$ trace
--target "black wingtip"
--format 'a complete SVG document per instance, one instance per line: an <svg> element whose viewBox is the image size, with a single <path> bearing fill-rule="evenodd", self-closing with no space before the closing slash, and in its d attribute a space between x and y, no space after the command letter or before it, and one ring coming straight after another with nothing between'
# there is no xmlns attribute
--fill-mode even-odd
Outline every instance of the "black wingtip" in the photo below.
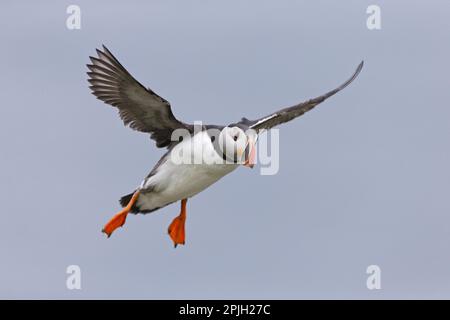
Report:
<svg viewBox="0 0 450 320"><path fill-rule="evenodd" d="M355 73L359 74L359 73L362 69L364 65L364 60L362 60L358 66L357 68L357 72Z"/></svg>
<svg viewBox="0 0 450 320"><path fill-rule="evenodd" d="M95 51L96 49L97 56L99 56L100 57L103 53L100 49L96 48Z"/></svg>
<svg viewBox="0 0 450 320"><path fill-rule="evenodd" d="M94 61L98 58L91 56L89 56L89 58L92 64L94 64Z"/></svg>
<svg viewBox="0 0 450 320"><path fill-rule="evenodd" d="M353 76L352 75L352 79L354 79L358 76L362 69L364 65L364 60L362 60L359 64Z"/></svg>
<svg viewBox="0 0 450 320"><path fill-rule="evenodd" d="M350 79L349 79L339 87L333 91L328 94L327 95L327 99L330 95L331 96L340 91L346 87L356 79L360 73L364 65L364 60L362 60L351 77Z"/></svg>
<svg viewBox="0 0 450 320"><path fill-rule="evenodd" d="M102 53L103 54L104 54L110 51L108 49L103 43L101 46L101 48L95 48L95 50L98 56L100 57Z"/></svg>
<svg viewBox="0 0 450 320"><path fill-rule="evenodd" d="M104 53L113 57L114 57L108 48L103 44L102 45L103 51Z"/></svg>

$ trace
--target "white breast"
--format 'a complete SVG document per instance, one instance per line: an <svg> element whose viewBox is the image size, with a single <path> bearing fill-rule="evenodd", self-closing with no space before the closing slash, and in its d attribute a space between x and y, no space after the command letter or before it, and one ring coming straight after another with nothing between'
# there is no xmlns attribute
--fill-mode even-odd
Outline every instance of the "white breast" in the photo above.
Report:
<svg viewBox="0 0 450 320"><path fill-rule="evenodd" d="M189 198L202 191L221 178L236 169L238 165L234 164L222 164L223 160L215 151L208 134L204 131L198 133L190 139L186 139L173 148L166 161L160 165L155 174L148 179L144 180L141 186L144 189L148 188L154 191L147 193L142 193L138 201L138 206L143 210L151 210L185 198ZM171 154L175 154L179 155L182 150L189 159L193 158L199 160L200 163L192 164L179 163L179 158L172 158Z"/></svg>

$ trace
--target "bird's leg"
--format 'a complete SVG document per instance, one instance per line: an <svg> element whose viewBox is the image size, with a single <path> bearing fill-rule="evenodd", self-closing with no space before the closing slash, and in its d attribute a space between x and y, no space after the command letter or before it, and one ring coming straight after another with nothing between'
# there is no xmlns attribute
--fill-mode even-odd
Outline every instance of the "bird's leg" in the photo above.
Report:
<svg viewBox="0 0 450 320"><path fill-rule="evenodd" d="M178 244L185 244L185 229L186 211L186 207L187 199L182 199L181 204L181 211L179 215L175 218L173 220L168 229L168 232L176 248Z"/></svg>
<svg viewBox="0 0 450 320"><path fill-rule="evenodd" d="M116 229L123 226L125 223L127 215L131 210L133 206L136 202L139 196L140 191L136 191L133 195L131 199L128 204L107 223L102 230L102 232L106 233L108 237L109 238L114 231Z"/></svg>

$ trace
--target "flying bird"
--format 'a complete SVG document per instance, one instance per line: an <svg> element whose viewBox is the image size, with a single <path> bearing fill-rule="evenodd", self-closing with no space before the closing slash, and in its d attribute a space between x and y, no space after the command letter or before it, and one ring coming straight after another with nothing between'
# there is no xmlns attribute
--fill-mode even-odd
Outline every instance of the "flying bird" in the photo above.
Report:
<svg viewBox="0 0 450 320"><path fill-rule="evenodd" d="M168 227L168 232L175 246L185 243L185 228L187 200L205 189L241 165L252 167L255 160L255 145L259 134L278 125L289 121L302 115L349 85L359 74L363 66L362 61L352 76L340 86L320 96L278 111L256 120L242 119L238 122L224 126L212 125L202 125L199 131L194 125L182 122L174 116L169 102L141 84L129 73L104 45L102 50L96 49L97 57L90 57L91 63L87 65L90 88L97 98L118 109L119 114L125 125L135 130L149 134L159 148L167 148L167 152L160 159L138 187L132 192L122 197L120 203L123 209L109 220L102 230L109 237L119 227L123 226L129 213L146 214L157 210L175 202L181 201L181 210ZM183 154L188 159L199 157L206 161L180 162L175 155Z"/></svg>

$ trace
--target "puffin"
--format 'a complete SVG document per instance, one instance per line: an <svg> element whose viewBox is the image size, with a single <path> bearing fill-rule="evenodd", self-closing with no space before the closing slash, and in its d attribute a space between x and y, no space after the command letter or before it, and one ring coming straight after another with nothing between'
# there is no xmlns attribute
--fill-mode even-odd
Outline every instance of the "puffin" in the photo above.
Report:
<svg viewBox="0 0 450 320"><path fill-rule="evenodd" d="M89 88L98 99L116 108L125 126L148 135L156 143L156 147L167 149L164 154L135 190L120 198L122 209L108 221L102 230L109 238L114 231L125 224L128 214L148 214L176 202L180 201L181 207L179 214L173 219L168 228L168 233L175 247L185 244L185 225L187 214L187 200L204 190L240 166L253 167L255 163L257 137L263 132L283 123L290 121L302 115L346 87L356 78L363 68L364 60L360 63L351 77L338 87L322 95L280 110L256 120L250 120L244 117L240 121L226 125L217 125L189 124L176 119L169 102L136 80L124 67L104 44L101 49L96 49L97 56L89 56L91 64L87 64Z"/></svg>

